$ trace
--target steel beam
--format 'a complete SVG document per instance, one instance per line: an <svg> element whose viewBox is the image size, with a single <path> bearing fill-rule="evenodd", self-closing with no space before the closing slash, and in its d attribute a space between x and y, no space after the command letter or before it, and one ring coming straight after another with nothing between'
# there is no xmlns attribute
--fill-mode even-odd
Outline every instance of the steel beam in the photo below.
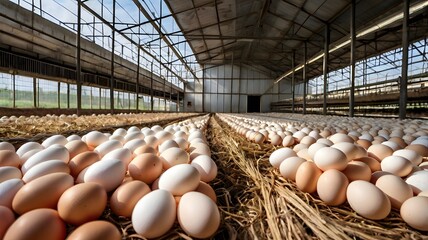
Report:
<svg viewBox="0 0 428 240"><path fill-rule="evenodd" d="M115 83L114 75L114 60L115 52L114 54L115 46L115 14L116 4L116 0L113 0L112 21L112 30L111 28L112 34L112 42L111 61L111 65L110 84L110 111L113 115L114 111L114 81Z"/></svg>
<svg viewBox="0 0 428 240"><path fill-rule="evenodd" d="M292 96L292 113L294 113L295 109L295 52L293 49L292 58L292 90L291 88Z"/></svg>
<svg viewBox="0 0 428 240"><path fill-rule="evenodd" d="M150 86L150 111L153 112L154 101L153 100L153 79L154 81L153 76L153 62L151 62L151 66L150 81L151 79Z"/></svg>
<svg viewBox="0 0 428 240"><path fill-rule="evenodd" d="M205 68L205 65L203 65L202 68L202 112L205 112L205 70L206 72Z"/></svg>
<svg viewBox="0 0 428 240"><path fill-rule="evenodd" d="M81 93L82 95L81 88L82 88L81 83L81 13L82 1L78 0L77 8L78 12L77 17L77 27L76 42L77 40L76 47L76 77L77 95L77 99L76 114L79 116L81 113Z"/></svg>
<svg viewBox="0 0 428 240"><path fill-rule="evenodd" d="M404 18L403 16L402 35L402 64L400 84L400 88L399 109L399 119L405 119L406 117L407 93L408 70L408 53L409 41L408 37L409 33L409 8L410 0L404 0L403 6Z"/></svg>
<svg viewBox="0 0 428 240"><path fill-rule="evenodd" d="M356 14L355 16L356 8L356 0L352 0L351 3L351 10L350 31L351 38L350 49L350 81L351 83L349 95L349 117L354 117L355 94L355 61L356 57L355 54L356 36L355 21Z"/></svg>
<svg viewBox="0 0 428 240"><path fill-rule="evenodd" d="M326 24L325 29L324 49L323 68L323 88L324 86L323 93L323 115L326 115L327 113L327 95L328 79L328 75L329 67L328 69L329 59L329 54L330 34L330 28L328 24Z"/></svg>
<svg viewBox="0 0 428 240"><path fill-rule="evenodd" d="M302 79L303 77L303 114L306 114L306 107L307 89L307 83L308 85L306 72L307 68L307 43L305 40L304 45L304 55L303 68L302 70L303 74Z"/></svg>
<svg viewBox="0 0 428 240"><path fill-rule="evenodd" d="M15 73L13 74L12 75L12 84L13 100L13 108L16 108L16 77Z"/></svg>

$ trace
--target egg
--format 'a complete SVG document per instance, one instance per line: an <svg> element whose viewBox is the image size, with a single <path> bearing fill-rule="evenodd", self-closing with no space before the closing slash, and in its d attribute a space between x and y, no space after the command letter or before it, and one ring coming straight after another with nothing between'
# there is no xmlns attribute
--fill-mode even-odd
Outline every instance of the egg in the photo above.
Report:
<svg viewBox="0 0 428 240"><path fill-rule="evenodd" d="M28 142L24 144L16 151L16 154L20 157L21 157L27 152L31 150L39 149L40 150L44 149L44 147L40 144L36 142Z"/></svg>
<svg viewBox="0 0 428 240"><path fill-rule="evenodd" d="M73 134L67 137L68 142L76 140L81 140L81 137L75 134Z"/></svg>
<svg viewBox="0 0 428 240"><path fill-rule="evenodd" d="M37 153L43 150L44 149L35 149L31 150L27 151L29 152L24 153L22 157L20 159L20 164L21 166L31 157Z"/></svg>
<svg viewBox="0 0 428 240"><path fill-rule="evenodd" d="M101 158L113 150L122 148L122 143L116 140L108 140L99 145L94 149L94 152L97 152L100 156Z"/></svg>
<svg viewBox="0 0 428 240"><path fill-rule="evenodd" d="M281 176L282 176L286 179L288 179L294 181L296 180L296 174L299 167L302 163L306 162L306 160L302 158L298 157L290 157L288 158L287 158L281 163L279 168Z"/></svg>
<svg viewBox="0 0 428 240"><path fill-rule="evenodd" d="M330 136L329 139L329 140L333 142L334 144L343 142L354 143L354 141L351 137L346 134L342 133L337 133L335 134Z"/></svg>
<svg viewBox="0 0 428 240"><path fill-rule="evenodd" d="M47 148L52 145L56 144L63 145L63 146L68 143L68 142L67 138L61 135L54 135L50 137L49 137L43 141L41 145L45 148Z"/></svg>
<svg viewBox="0 0 428 240"><path fill-rule="evenodd" d="M194 191L198 187L200 179L200 174L198 170L194 167L188 164L180 164L170 168L163 173L159 178L159 189L166 190L170 192L174 195L182 195L190 191Z"/></svg>
<svg viewBox="0 0 428 240"><path fill-rule="evenodd" d="M115 225L111 223L106 221L99 220L97 221L92 221L84 224L75 229L67 238L67 240L87 240L91 239L114 240L121 240L122 236L120 232Z"/></svg>
<svg viewBox="0 0 428 240"><path fill-rule="evenodd" d="M158 149L160 153L161 153L166 150L173 147L178 148L180 148L178 144L172 139L170 139L163 142L163 143L158 146Z"/></svg>
<svg viewBox="0 0 428 240"><path fill-rule="evenodd" d="M153 135L149 135L144 138L144 140L146 143L146 145L150 146L156 149L157 148L159 144L159 140Z"/></svg>
<svg viewBox="0 0 428 240"><path fill-rule="evenodd" d="M12 224L15 220L15 216L13 212L10 208L4 206L0 206L0 217L1 221L0 226L0 239L4 239L3 238L7 230Z"/></svg>
<svg viewBox="0 0 428 240"><path fill-rule="evenodd" d="M309 146L308 150L308 154L309 154L311 159L313 159L315 155L316 152L320 149L324 147L328 147L328 145L321 143L316 142L316 143L313 144Z"/></svg>
<svg viewBox="0 0 428 240"><path fill-rule="evenodd" d="M57 212L52 209L43 208L39 209L36 209L28 212L19 217L9 228L4 236L3 240L29 240L27 239L36 240L61 240L65 239L66 234L66 230L64 222L60 218Z"/></svg>
<svg viewBox="0 0 428 240"><path fill-rule="evenodd" d="M299 189L304 192L311 193L315 192L317 189L317 183L318 179L322 173L322 171L312 162L306 161L299 166L296 173L296 184Z"/></svg>
<svg viewBox="0 0 428 240"><path fill-rule="evenodd" d="M173 148L169 148L160 154L160 158L164 169L168 169L173 166L180 164L184 164L189 162L189 155L185 151L180 148L176 147L171 147Z"/></svg>
<svg viewBox="0 0 428 240"><path fill-rule="evenodd" d="M102 143L108 140L108 137L102 133L98 131L92 131L90 132L84 136L84 139L87 144L94 148L101 144Z"/></svg>
<svg viewBox="0 0 428 240"><path fill-rule="evenodd" d="M128 149L132 152L134 152L137 148L147 144L146 143L145 140L141 139L134 139L130 141L123 145L123 148L127 148Z"/></svg>
<svg viewBox="0 0 428 240"><path fill-rule="evenodd" d="M428 197L428 190L426 191L421 192L416 196L421 196Z"/></svg>
<svg viewBox="0 0 428 240"><path fill-rule="evenodd" d="M200 192L200 193L204 194L210 198L215 202L217 202L217 198L216 194L214 190L209 184L202 181L201 180L198 186L195 190L196 192Z"/></svg>
<svg viewBox="0 0 428 240"><path fill-rule="evenodd" d="M363 162L357 161L352 161L350 162L349 162L346 168L342 171L346 176L350 182L357 180L359 180L370 181L372 172L369 166Z"/></svg>
<svg viewBox="0 0 428 240"><path fill-rule="evenodd" d="M349 183L348 178L341 172L335 169L331 169L322 173L318 179L317 184L317 192L321 200L330 206L338 206L346 201L346 193L347 187Z"/></svg>
<svg viewBox="0 0 428 240"><path fill-rule="evenodd" d="M367 151L369 154L369 156L381 161L386 157L390 156L393 154L393 150L389 147L385 145L381 144L372 144L367 150Z"/></svg>
<svg viewBox="0 0 428 240"><path fill-rule="evenodd" d="M270 155L269 160L270 163L273 167L278 168L279 168L280 164L286 159L290 157L297 157L297 156L296 152L289 148L281 148L276 150Z"/></svg>
<svg viewBox="0 0 428 240"><path fill-rule="evenodd" d="M357 144L365 149L367 149L372 145L371 141L364 139L360 139L356 141Z"/></svg>
<svg viewBox="0 0 428 240"><path fill-rule="evenodd" d="M70 156L68 157L71 159L75 157L77 155L83 152L89 151L89 148L86 143L80 140L75 140L68 142L65 146L69 152Z"/></svg>
<svg viewBox="0 0 428 240"><path fill-rule="evenodd" d="M347 200L353 210L363 217L373 220L378 220L383 219L387 217L391 210L391 204L389 198L381 190L371 183L366 181L360 180L356 180L349 184L346 192Z"/></svg>
<svg viewBox="0 0 428 240"><path fill-rule="evenodd" d="M215 162L209 156L205 155L200 155L192 160L191 165L197 169L200 174L201 178L201 181L208 183L209 182L213 180L214 180L217 175L217 166Z"/></svg>
<svg viewBox="0 0 428 240"><path fill-rule="evenodd" d="M381 167L382 171L390 172L398 176L403 177L408 175L412 170L412 163L406 159L402 157L398 156L388 156L383 159L381 163Z"/></svg>
<svg viewBox="0 0 428 240"><path fill-rule="evenodd" d="M44 149L30 157L22 166L21 169L24 175L31 167L32 167L39 163L50 160L61 160L67 163L69 162L69 154L68 150L64 146L58 145L53 145L48 148Z"/></svg>
<svg viewBox="0 0 428 240"><path fill-rule="evenodd" d="M211 157L211 153L210 149L208 145L204 143L196 143L194 144L190 144L189 148L190 156L189 156L191 161L192 160L198 156L201 155L206 155L210 157Z"/></svg>
<svg viewBox="0 0 428 240"><path fill-rule="evenodd" d="M95 162L84 170L81 171L78 178L83 179L83 182L94 182L99 184L104 187L107 192L109 192L117 188L122 182L125 176L126 171L125 166L121 160L117 159L106 159L104 160Z"/></svg>
<svg viewBox="0 0 428 240"><path fill-rule="evenodd" d="M76 225L80 225L87 222L95 220L99 218L103 212L106 206L107 202L107 195L105 189L100 185L96 183L82 183L74 186L66 190L61 196L58 201L57 205L59 216L66 222L70 224Z"/></svg>
<svg viewBox="0 0 428 240"><path fill-rule="evenodd" d="M363 157L354 159L353 161L357 161L362 162L368 165L371 171L372 172L381 171L381 166L378 160L375 159L371 157L366 156L368 157Z"/></svg>
<svg viewBox="0 0 428 240"><path fill-rule="evenodd" d="M70 174L74 177L76 178L82 170L86 168L96 162L100 160L100 156L95 152L89 151L81 153L80 153L70 160L68 164L70 169Z"/></svg>
<svg viewBox="0 0 428 240"><path fill-rule="evenodd" d="M128 167L129 175L134 179L142 181L146 183L146 184L150 184L161 175L162 171L162 162L160 158L156 155L151 153L142 153L144 154L137 155L131 162Z"/></svg>
<svg viewBox="0 0 428 240"><path fill-rule="evenodd" d="M155 137L158 139L158 143L161 144L165 141L168 140L172 139L175 136L169 132L165 131L161 130L163 131L160 131L155 133Z"/></svg>
<svg viewBox="0 0 428 240"><path fill-rule="evenodd" d="M338 142L340 143L336 143L330 147L338 149L341 151L346 155L348 161L350 161L354 159L359 152L359 150L357 146L355 144L347 142Z"/></svg>
<svg viewBox="0 0 428 240"><path fill-rule="evenodd" d="M158 189L151 192L146 195L139 200L136 205L132 213L132 224L134 229L137 233L143 237L148 238L155 238L161 236L171 229L173 225L176 218L176 204L175 200L173 196L170 192L163 190Z"/></svg>
<svg viewBox="0 0 428 240"><path fill-rule="evenodd" d="M13 200L12 205L13 210L17 213L20 214L39 208L49 208L56 209L57 204L59 199L64 192L69 188L73 186L74 181L72 176L68 174L64 173L52 173L47 175L37 178L26 184L17 192Z"/></svg>
<svg viewBox="0 0 428 240"><path fill-rule="evenodd" d="M387 175L392 175L392 173L383 171L375 171L377 172L373 172L371 176L370 182L373 184L376 184L377 180L382 176Z"/></svg>
<svg viewBox="0 0 428 240"><path fill-rule="evenodd" d="M289 136L285 136L283 139L282 144L284 147L289 147L293 145L294 145L295 141L294 137L290 135L287 135Z"/></svg>
<svg viewBox="0 0 428 240"><path fill-rule="evenodd" d="M43 162L42 162L29 169L24 175L21 179L26 183L27 183L39 177L53 173L61 172L69 174L70 172L70 168L69 170L68 164L60 160L51 160Z"/></svg>
<svg viewBox="0 0 428 240"><path fill-rule="evenodd" d="M0 167L6 166L19 167L21 161L19 157L14 151L6 150L0 150Z"/></svg>
<svg viewBox="0 0 428 240"><path fill-rule="evenodd" d="M1 183L7 180L17 178L17 179L21 179L22 178L22 174L19 168L10 166L2 166L4 167L0 167L0 183Z"/></svg>
<svg viewBox="0 0 428 240"><path fill-rule="evenodd" d="M318 150L315 154L313 159L317 167L324 171L328 170L329 169L336 169L340 171L345 169L347 167L348 161L346 155L341 151L335 148L330 147L326 147Z"/></svg>
<svg viewBox="0 0 428 240"><path fill-rule="evenodd" d="M410 144L412 145L408 145L405 149L409 149L415 151L420 155L423 157L428 157L428 147L423 146L425 145L417 144Z"/></svg>
<svg viewBox="0 0 428 240"><path fill-rule="evenodd" d="M144 153L148 153L157 154L157 150L152 147L148 145L143 145L145 146L138 147L134 152L135 155L143 154Z"/></svg>
<svg viewBox="0 0 428 240"><path fill-rule="evenodd" d="M117 148L119 149L115 149L109 152L102 157L101 160L110 159L118 159L122 161L126 167L127 168L129 164L132 160L133 156L132 152L129 149L125 148Z"/></svg>
<svg viewBox="0 0 428 240"><path fill-rule="evenodd" d="M404 180L397 176L392 174L388 174L390 175L386 175L382 176L377 180L375 185L381 190L389 197L391 204L392 207L396 209L400 209L400 208L403 203L403 202L412 197L413 197L413 193L412 189Z"/></svg>
<svg viewBox="0 0 428 240"><path fill-rule="evenodd" d="M416 229L423 231L428 231L428 197L418 196L407 199L404 203L403 203L400 210L400 214L402 218L407 224Z"/></svg>
<svg viewBox="0 0 428 240"><path fill-rule="evenodd" d="M422 156L417 153L416 151L409 149L402 149L395 151L393 154L393 156L399 156L404 158L408 160L414 164L415 165L419 165L422 161Z"/></svg>
<svg viewBox="0 0 428 240"><path fill-rule="evenodd" d="M220 214L217 205L207 196L201 193L197 192L188 192L182 196L179 202L177 213L177 218L181 227L189 236L197 238L207 238L211 236L216 232L219 227L220 223ZM201 209L198 211L194 211L194 209Z"/></svg>
<svg viewBox="0 0 428 240"><path fill-rule="evenodd" d="M406 180L405 179L406 183L410 185L415 195L416 195L423 191L427 191L428 189L428 171L420 170L422 171L417 171L408 176Z"/></svg>
<svg viewBox="0 0 428 240"><path fill-rule="evenodd" d="M187 149L189 145L188 141L184 138L178 137L179 138L174 138L174 140L178 145L181 149L185 150Z"/></svg>
<svg viewBox="0 0 428 240"><path fill-rule="evenodd" d="M112 212L119 216L130 217L132 216L132 212L136 204L140 199L151 191L151 190L147 184L141 181L134 180L129 182L124 183L119 186L112 195L110 199L110 205Z"/></svg>
<svg viewBox="0 0 428 240"><path fill-rule="evenodd" d="M144 139L144 134L139 131L134 131L136 132L130 132L128 133L124 136L123 137L126 143L127 142L128 142L135 139Z"/></svg>
<svg viewBox="0 0 428 240"><path fill-rule="evenodd" d="M0 183L0 206L6 206L4 207L12 208L12 201L16 194L23 185L24 187L24 182L20 179L10 179Z"/></svg>

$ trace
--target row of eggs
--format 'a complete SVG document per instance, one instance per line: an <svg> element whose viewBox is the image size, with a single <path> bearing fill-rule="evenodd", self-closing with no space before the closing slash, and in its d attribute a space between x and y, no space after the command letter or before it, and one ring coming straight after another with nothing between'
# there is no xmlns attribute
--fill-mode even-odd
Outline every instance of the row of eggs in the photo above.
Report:
<svg viewBox="0 0 428 240"><path fill-rule="evenodd" d="M131 218L135 232L146 238L158 237L166 233L177 220L184 231L190 236L204 238L213 235L219 226L220 219L215 192L209 184L217 175L217 166L210 156L210 151L203 133L208 116L168 126L164 129L159 126L140 129L132 127L127 130L118 128L112 135L93 131L81 137L73 135L66 138L60 135L51 136L41 144L30 142L23 145L15 152L13 146L7 142L0 143L0 179L0 215L4 216L17 214L21 216L14 222L6 232L6 227L0 228L0 234L6 234L4 239L28 239L30 235L50 227L56 226L63 221L69 224L79 227L69 236L95 233L91 231L85 233L89 223L97 224L112 231L107 222L95 221L103 214L108 202L112 212L117 215ZM64 239L63 222L56 230L58 234L50 233L51 239ZM31 226L29 231L17 230L22 224ZM47 221L36 220L39 215ZM192 207L199 206L197 213ZM144 141L148 136L150 141Z"/></svg>
<svg viewBox="0 0 428 240"><path fill-rule="evenodd" d="M422 156L428 149L428 137L424 135L415 137L409 145L403 141L390 141L397 144L383 144L387 141L378 143L373 141L368 144L361 144L361 138L341 132L325 136L311 136L316 140L303 143L307 135L303 136L295 134L286 135L292 143L287 147L281 148L274 151L269 158L271 165L279 170L280 174L286 179L294 181L300 190L310 193L316 193L327 205L336 206L348 201L352 209L362 216L370 219L377 220L387 217L392 208L399 210L404 221L414 228L424 231L428 230L428 176L428 161L426 154ZM221 118L238 132L242 128L237 120L231 121L232 117L227 115Z"/></svg>

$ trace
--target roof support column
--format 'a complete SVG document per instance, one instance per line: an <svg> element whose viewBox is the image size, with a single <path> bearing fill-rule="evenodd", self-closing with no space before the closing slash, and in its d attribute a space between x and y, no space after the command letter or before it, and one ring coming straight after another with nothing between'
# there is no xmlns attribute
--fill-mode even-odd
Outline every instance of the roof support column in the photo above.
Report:
<svg viewBox="0 0 428 240"><path fill-rule="evenodd" d="M292 53L292 90L291 88L292 94L292 113L296 112L295 111L295 50L293 50Z"/></svg>
<svg viewBox="0 0 428 240"><path fill-rule="evenodd" d="M402 34L402 72L400 81L400 87L399 110L399 118L401 119L405 119L406 117L407 91L408 71L408 52L409 42L408 38L409 8L409 4L410 0L404 0L403 8L404 15L403 19Z"/></svg>
<svg viewBox="0 0 428 240"><path fill-rule="evenodd" d="M153 112L154 103L153 96L153 79L154 81L153 76L153 61L151 62L151 66L150 81L151 79L150 86L150 111Z"/></svg>
<svg viewBox="0 0 428 240"><path fill-rule="evenodd" d="M205 112L205 65L203 65L202 70L202 112ZM196 85L196 82L195 83Z"/></svg>
<svg viewBox="0 0 428 240"><path fill-rule="evenodd" d="M303 107L303 114L306 114L306 106L307 88L307 84L306 73L307 63L306 65L307 59L307 43L305 40L304 45L304 60L302 72L303 72Z"/></svg>
<svg viewBox="0 0 428 240"><path fill-rule="evenodd" d="M115 44L115 14L116 2L117 1L113 0L112 25L112 43L111 62L111 67L110 86L110 112L113 113L114 113L114 60L115 52L114 54Z"/></svg>
<svg viewBox="0 0 428 240"><path fill-rule="evenodd" d="M76 114L79 116L81 113L81 61L81 0L78 0L77 7L78 12L77 13L77 21L76 48L76 75L77 95L77 101ZM69 95L69 91L68 89L68 93Z"/></svg>
<svg viewBox="0 0 428 240"><path fill-rule="evenodd" d="M140 50L141 49L137 48L138 53L137 56L137 70L136 75L137 73L136 82L136 110L138 113L139 107L139 84L140 68Z"/></svg>
<svg viewBox="0 0 428 240"><path fill-rule="evenodd" d="M352 0L351 3L351 10L350 31L351 38L350 49L350 81L351 83L349 95L349 117L354 117L354 112L355 98L354 93L355 95L355 49L356 39L355 20L356 0Z"/></svg>
<svg viewBox="0 0 428 240"><path fill-rule="evenodd" d="M323 87L323 115L326 115L327 113L327 97L328 77L328 73L329 67L328 69L329 59L329 54L330 34L330 27L327 23L326 25L325 30L324 53L323 64L323 78L324 82Z"/></svg>

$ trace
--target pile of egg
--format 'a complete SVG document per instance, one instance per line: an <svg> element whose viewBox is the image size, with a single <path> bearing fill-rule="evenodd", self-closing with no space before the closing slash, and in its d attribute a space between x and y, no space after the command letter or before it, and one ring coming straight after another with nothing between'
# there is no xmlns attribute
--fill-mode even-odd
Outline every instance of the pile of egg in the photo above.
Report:
<svg viewBox="0 0 428 240"><path fill-rule="evenodd" d="M316 193L322 201L331 206L339 206L347 201L353 210L363 217L374 220L384 219L388 216L392 208L399 211L403 220L413 228L428 232L428 131L426 125L409 125L400 128L400 123L388 128L379 128L367 123L354 123L350 126L332 127L319 128L314 124L303 123L298 130L296 122L285 127L278 122L269 122L268 118L255 120L242 116L221 115L220 118L231 126L234 130L252 140L257 142L257 137L262 135L269 139L275 134L282 138L276 142L285 147L275 150L269 157L270 164L277 169L284 178L295 182L297 187L301 190L308 193Z"/></svg>
<svg viewBox="0 0 428 240"><path fill-rule="evenodd" d="M127 129L119 128L111 134L93 131L81 137L77 135L68 136L56 135L49 137L40 144L36 142L28 142L15 151L14 146L7 142L0 142L0 239L64 239L66 235L66 223L75 228L66 239L85 239L90 236L100 239L121 239L122 235L116 227L108 221L99 220L108 205L114 214L129 218L135 231L144 238L160 237L169 231L177 220L183 231L192 237L205 238L212 236L217 230L220 224L220 215L216 202L216 193L209 184L217 175L217 166L211 158L211 153L204 134L209 116L205 116L184 121L164 128L157 125L150 128L131 127Z"/></svg>

